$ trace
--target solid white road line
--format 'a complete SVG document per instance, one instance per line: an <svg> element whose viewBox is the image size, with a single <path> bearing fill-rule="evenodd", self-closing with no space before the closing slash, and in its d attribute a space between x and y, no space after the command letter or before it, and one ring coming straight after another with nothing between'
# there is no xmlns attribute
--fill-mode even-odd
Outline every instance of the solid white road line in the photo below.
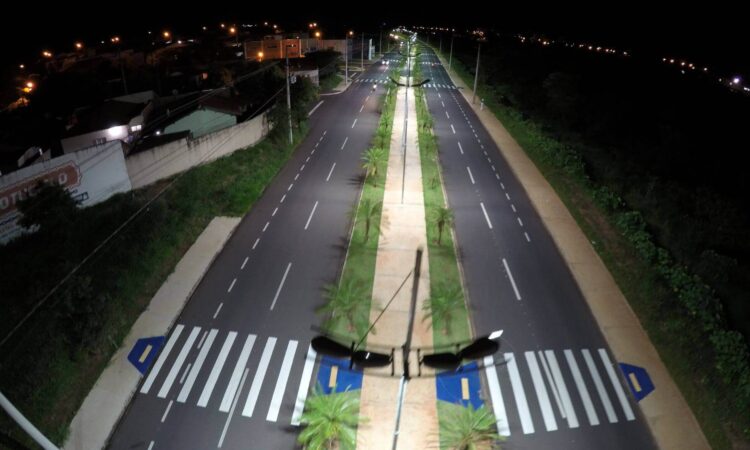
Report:
<svg viewBox="0 0 750 450"><path fill-rule="evenodd" d="M545 355L551 370L557 392L559 396L565 411L565 417L568 423L569 428L576 428L580 426L566 385L556 358L556 356L552 350L546 350Z"/></svg>
<svg viewBox="0 0 750 450"><path fill-rule="evenodd" d="M277 421L283 397L293 363L298 343L296 340L290 340L284 357L272 398L266 420L269 421L275 422Z"/></svg>
<svg viewBox="0 0 750 450"><path fill-rule="evenodd" d="M534 433L534 428L525 393L521 379L513 353L505 353L504 355L508 370L515 400L524 434Z"/></svg>
<svg viewBox="0 0 750 450"><path fill-rule="evenodd" d="M484 358L485 372L490 392L493 409L495 416L498 429L498 433L502 436L510 436L510 430L504 403L498 379L496 368L492 356L488 356Z"/></svg>
<svg viewBox="0 0 750 450"><path fill-rule="evenodd" d="M628 421L634 421L635 417L627 398L624 392L623 388L605 349L599 349L598 351L609 377L623 410Z"/></svg>
<svg viewBox="0 0 750 450"><path fill-rule="evenodd" d="M326 182L328 182L329 181L334 169L336 165L336 163L334 162L326 178Z"/></svg>
<svg viewBox="0 0 750 450"><path fill-rule="evenodd" d="M486 220L488 225L489 229L492 229L493 227L490 220L485 208L483 202L480 202L480 205Z"/></svg>
<svg viewBox="0 0 750 450"><path fill-rule="evenodd" d="M348 135L343 142L340 149L343 150L345 146L346 145L348 140Z"/></svg>
<svg viewBox="0 0 750 450"><path fill-rule="evenodd" d="M615 412L595 364L595 363L588 349L583 349L582 352L583 356L595 385L596 389L601 400L610 423L614 423L619 422Z"/></svg>
<svg viewBox="0 0 750 450"><path fill-rule="evenodd" d="M308 228L312 218L315 212L319 202L317 201L316 201L312 209L304 228L304 230L307 230ZM333 169L334 168L330 169L333 170Z"/></svg>
<svg viewBox="0 0 750 450"><path fill-rule="evenodd" d="M293 263L289 262L275 295L269 310L273 310L285 282L287 276L292 265L292 264Z"/></svg>
<svg viewBox="0 0 750 450"><path fill-rule="evenodd" d="M470 169L470 167L466 166L472 185L476 184L474 179L472 173Z"/></svg>
<svg viewBox="0 0 750 450"><path fill-rule="evenodd" d="M260 240L260 238L257 238L252 247L253 251L256 248Z"/></svg>
<svg viewBox="0 0 750 450"><path fill-rule="evenodd" d="M227 292L230 293L232 290L235 284L236 284L237 278L234 278L229 287L228 288Z"/></svg>
<svg viewBox="0 0 750 450"><path fill-rule="evenodd" d="M246 257L243 262L241 266L241 271L245 267L249 259L249 257Z"/></svg>
<svg viewBox="0 0 750 450"><path fill-rule="evenodd" d="M190 373L177 398L178 402L183 403L185 402L192 388L206 358L215 338L218 333L218 329L212 329L209 334L205 344L200 351L198 357L197 357Z"/></svg>
<svg viewBox="0 0 750 450"><path fill-rule="evenodd" d="M162 398L166 397L175 379L179 373L185 360L200 332L201 327L194 326L188 338L180 352L157 395L158 397Z"/></svg>
<svg viewBox="0 0 750 450"><path fill-rule="evenodd" d="M141 388L140 393L147 394L165 361L170 353L181 333L185 326L179 323L175 328L163 350L162 351L144 383Z"/></svg>
<svg viewBox="0 0 750 450"><path fill-rule="evenodd" d="M236 407L239 395L243 385L246 379L249 369L245 369L238 389L234 398L224 427L218 443L218 448L222 447L226 434L228 427L233 416L234 411Z"/></svg>
<svg viewBox="0 0 750 450"><path fill-rule="evenodd" d="M352 127L353 129L356 124L358 119L356 118L355 118L351 127L351 129Z"/></svg>
<svg viewBox="0 0 750 450"><path fill-rule="evenodd" d="M186 377L191 367L191 363L188 363L184 372L183 373L183 374L179 381L180 384L183 384Z"/></svg>
<svg viewBox="0 0 750 450"><path fill-rule="evenodd" d="M508 264L505 258L503 258L503 264L510 281L515 294L517 300L521 300L521 297L518 289L516 285Z"/></svg>
<svg viewBox="0 0 750 450"><path fill-rule="evenodd" d="M460 142L458 142L458 147L460 151L461 154L464 154L464 151L463 150Z"/></svg>
<svg viewBox="0 0 750 450"><path fill-rule="evenodd" d="M225 362L230 350L232 347L237 335L237 332L229 332L220 352L210 373L207 381L197 403L197 406L206 407Z"/></svg>
<svg viewBox="0 0 750 450"><path fill-rule="evenodd" d="M307 354L296 398L295 405L291 420L291 425L296 426L300 426L300 419L303 412L305 402L309 389L313 370L316 358L316 353L310 344Z"/></svg>
<svg viewBox="0 0 750 450"><path fill-rule="evenodd" d="M275 345L277 339L274 337L269 337L267 341L263 352L254 378L244 407L242 413L243 416L252 417L257 401L270 361Z"/></svg>
<svg viewBox="0 0 750 450"><path fill-rule="evenodd" d="M242 376L243 371L246 371L245 366L253 348L257 336L253 334L249 334L244 344L239 357L237 361L228 385L219 408L219 412L228 412L231 407L232 402L235 397L236 392Z"/></svg>
<svg viewBox="0 0 750 450"><path fill-rule="evenodd" d="M173 400L170 400L166 409L161 419L161 423L164 423L168 414L170 411L173 404Z"/></svg>
<svg viewBox="0 0 750 450"><path fill-rule="evenodd" d="M216 311L215 312L214 316L213 314L213 319L215 320L223 306L223 302L219 304Z"/></svg>
<svg viewBox="0 0 750 450"><path fill-rule="evenodd" d="M544 382L534 352L528 351L524 353L531 374L532 380L547 431L553 431L558 429L552 408Z"/></svg>
<svg viewBox="0 0 750 450"><path fill-rule="evenodd" d="M453 134L456 134L455 128L454 127L452 123L451 126L450 124Z"/></svg>
<svg viewBox="0 0 750 450"><path fill-rule="evenodd" d="M574 355L572 351L567 348L564 352L567 362L573 376L580 397L585 409L589 423L593 426L599 425L599 419L592 402Z"/></svg>
<svg viewBox="0 0 750 450"><path fill-rule="evenodd" d="M309 111L307 115L309 117L321 106L324 101L325 100L321 100L318 104Z"/></svg>

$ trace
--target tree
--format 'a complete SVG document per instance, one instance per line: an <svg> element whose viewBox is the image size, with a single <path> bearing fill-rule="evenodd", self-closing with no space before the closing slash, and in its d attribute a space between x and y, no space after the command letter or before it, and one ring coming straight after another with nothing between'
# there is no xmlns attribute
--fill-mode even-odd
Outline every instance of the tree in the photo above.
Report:
<svg viewBox="0 0 750 450"><path fill-rule="evenodd" d="M332 450L340 448L351 449L356 448L356 428L359 421L359 397L346 392L326 395L318 385L305 404L305 410L300 419L301 423L305 428L298 437L298 442L307 450Z"/></svg>
<svg viewBox="0 0 750 450"><path fill-rule="evenodd" d="M379 221L381 210L382 202L378 201L374 203L371 199L367 198L361 201L359 208L362 212L362 217L364 220L365 228L364 243L368 242L371 228L375 228L375 231L380 231L380 226ZM357 206L355 205L352 213L356 218L357 212Z"/></svg>
<svg viewBox="0 0 750 450"><path fill-rule="evenodd" d="M367 296L359 280L348 279L340 284L329 284L324 287L324 296L326 303L318 309L318 313L325 313L330 314L330 324L334 324L343 319L347 325L349 331L353 332L357 329L366 328L369 322L369 308L365 308Z"/></svg>
<svg viewBox="0 0 750 450"><path fill-rule="evenodd" d="M18 202L18 209L22 216L18 223L27 229L38 225L40 230L46 233L52 233L64 235L74 224L78 212L77 203L66 189L59 184L39 182L36 186L32 195Z"/></svg>
<svg viewBox="0 0 750 450"><path fill-rule="evenodd" d="M455 450L480 450L499 449L498 441L502 438L496 433L496 418L484 405L476 410L471 404L467 407L458 406L450 409L448 414L440 416L441 439L448 449Z"/></svg>
<svg viewBox="0 0 750 450"><path fill-rule="evenodd" d="M425 313L423 320L431 319L433 325L437 322L443 325L443 334L448 335L451 330L452 320L454 315L464 304L463 294L461 286L456 283L444 284L437 285L423 305L423 310Z"/></svg>
<svg viewBox="0 0 750 450"><path fill-rule="evenodd" d="M453 212L449 208L445 207L439 207L434 210L433 217L433 221L438 229L438 235L437 246L441 245L441 241L443 232L445 227L451 225L453 221Z"/></svg>
<svg viewBox="0 0 750 450"><path fill-rule="evenodd" d="M375 147L367 150L362 158L363 162L362 168L366 170L366 175L373 178L374 186L376 182L375 177L377 177L378 171L379 166L385 161L385 151L381 148Z"/></svg>
<svg viewBox="0 0 750 450"><path fill-rule="evenodd" d="M87 276L72 277L68 282L68 287L59 294L60 308L57 309L57 313L62 320L64 337L71 345L72 358L78 349L87 348L91 351L96 348L95 342L104 326L104 318L107 305L110 300L106 293L96 293L91 284L91 278Z"/></svg>

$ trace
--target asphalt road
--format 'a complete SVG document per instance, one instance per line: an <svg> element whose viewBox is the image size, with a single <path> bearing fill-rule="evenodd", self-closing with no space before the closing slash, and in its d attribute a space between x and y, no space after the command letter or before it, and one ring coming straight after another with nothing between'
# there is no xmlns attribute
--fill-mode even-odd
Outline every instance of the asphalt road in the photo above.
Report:
<svg viewBox="0 0 750 450"><path fill-rule="evenodd" d="M292 424L299 391L306 394L315 371L309 348L313 326L322 322L315 310L322 302L322 286L337 280L343 261L350 228L349 212L358 199L362 181L361 155L372 139L379 117L376 103L386 90L386 66L376 63L362 75L369 83L355 83L343 94L324 96L310 118L310 133L241 223L207 272L167 337L167 342L110 439L109 449L295 449L298 427Z"/></svg>
<svg viewBox="0 0 750 450"><path fill-rule="evenodd" d="M423 48L419 59L424 77L431 79L424 88L429 108L433 116L448 203L455 214L455 231L467 286L471 318L476 335L485 335L497 329L504 329L501 351L492 358L497 365L483 372L485 394L501 421L501 433L508 435L504 449L650 449L656 446L637 405L623 379L591 313L568 268L521 186L487 132L453 84L432 50Z"/></svg>

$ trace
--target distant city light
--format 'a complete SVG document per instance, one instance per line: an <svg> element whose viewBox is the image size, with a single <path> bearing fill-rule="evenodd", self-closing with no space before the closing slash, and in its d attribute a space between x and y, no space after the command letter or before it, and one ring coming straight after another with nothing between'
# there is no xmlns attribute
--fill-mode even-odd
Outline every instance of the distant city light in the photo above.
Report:
<svg viewBox="0 0 750 450"><path fill-rule="evenodd" d="M732 79L732 84L736 85L740 84L741 80L740 77L737 76Z"/></svg>
<svg viewBox="0 0 750 450"><path fill-rule="evenodd" d="M77 50L81 50L83 48L83 44L80 42L76 42L74 45Z"/></svg>

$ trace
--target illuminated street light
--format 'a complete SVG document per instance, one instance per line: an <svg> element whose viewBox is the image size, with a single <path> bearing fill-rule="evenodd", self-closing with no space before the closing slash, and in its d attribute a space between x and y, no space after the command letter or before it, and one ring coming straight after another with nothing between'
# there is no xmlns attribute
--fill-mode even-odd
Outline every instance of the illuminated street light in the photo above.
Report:
<svg viewBox="0 0 750 450"><path fill-rule="evenodd" d="M75 47L77 50L81 50L83 48L83 44L80 42L75 42Z"/></svg>
<svg viewBox="0 0 750 450"><path fill-rule="evenodd" d="M322 37L321 36L321 35L320 31L316 31L315 33L315 37L318 38Z"/></svg>
<svg viewBox="0 0 750 450"><path fill-rule="evenodd" d="M166 40L170 39L171 35L172 34L168 31L163 31L162 35Z"/></svg>
<svg viewBox="0 0 750 450"><path fill-rule="evenodd" d="M50 51L46 51L46 50L42 52L42 55L47 58L51 58L52 57L52 53Z"/></svg>
<svg viewBox="0 0 750 450"><path fill-rule="evenodd" d="M236 29L235 27L230 27L229 29L229 33L233 35L234 34L235 34L237 30Z"/></svg>
<svg viewBox="0 0 750 450"><path fill-rule="evenodd" d="M25 70L25 65L23 64L19 64L19 69L23 70L24 68Z"/></svg>
<svg viewBox="0 0 750 450"><path fill-rule="evenodd" d="M740 77L737 76L732 79L732 84L736 85L740 84L741 80Z"/></svg>
<svg viewBox="0 0 750 450"><path fill-rule="evenodd" d="M117 36L115 36L111 38L111 42L116 44L120 42L120 38Z"/></svg>

